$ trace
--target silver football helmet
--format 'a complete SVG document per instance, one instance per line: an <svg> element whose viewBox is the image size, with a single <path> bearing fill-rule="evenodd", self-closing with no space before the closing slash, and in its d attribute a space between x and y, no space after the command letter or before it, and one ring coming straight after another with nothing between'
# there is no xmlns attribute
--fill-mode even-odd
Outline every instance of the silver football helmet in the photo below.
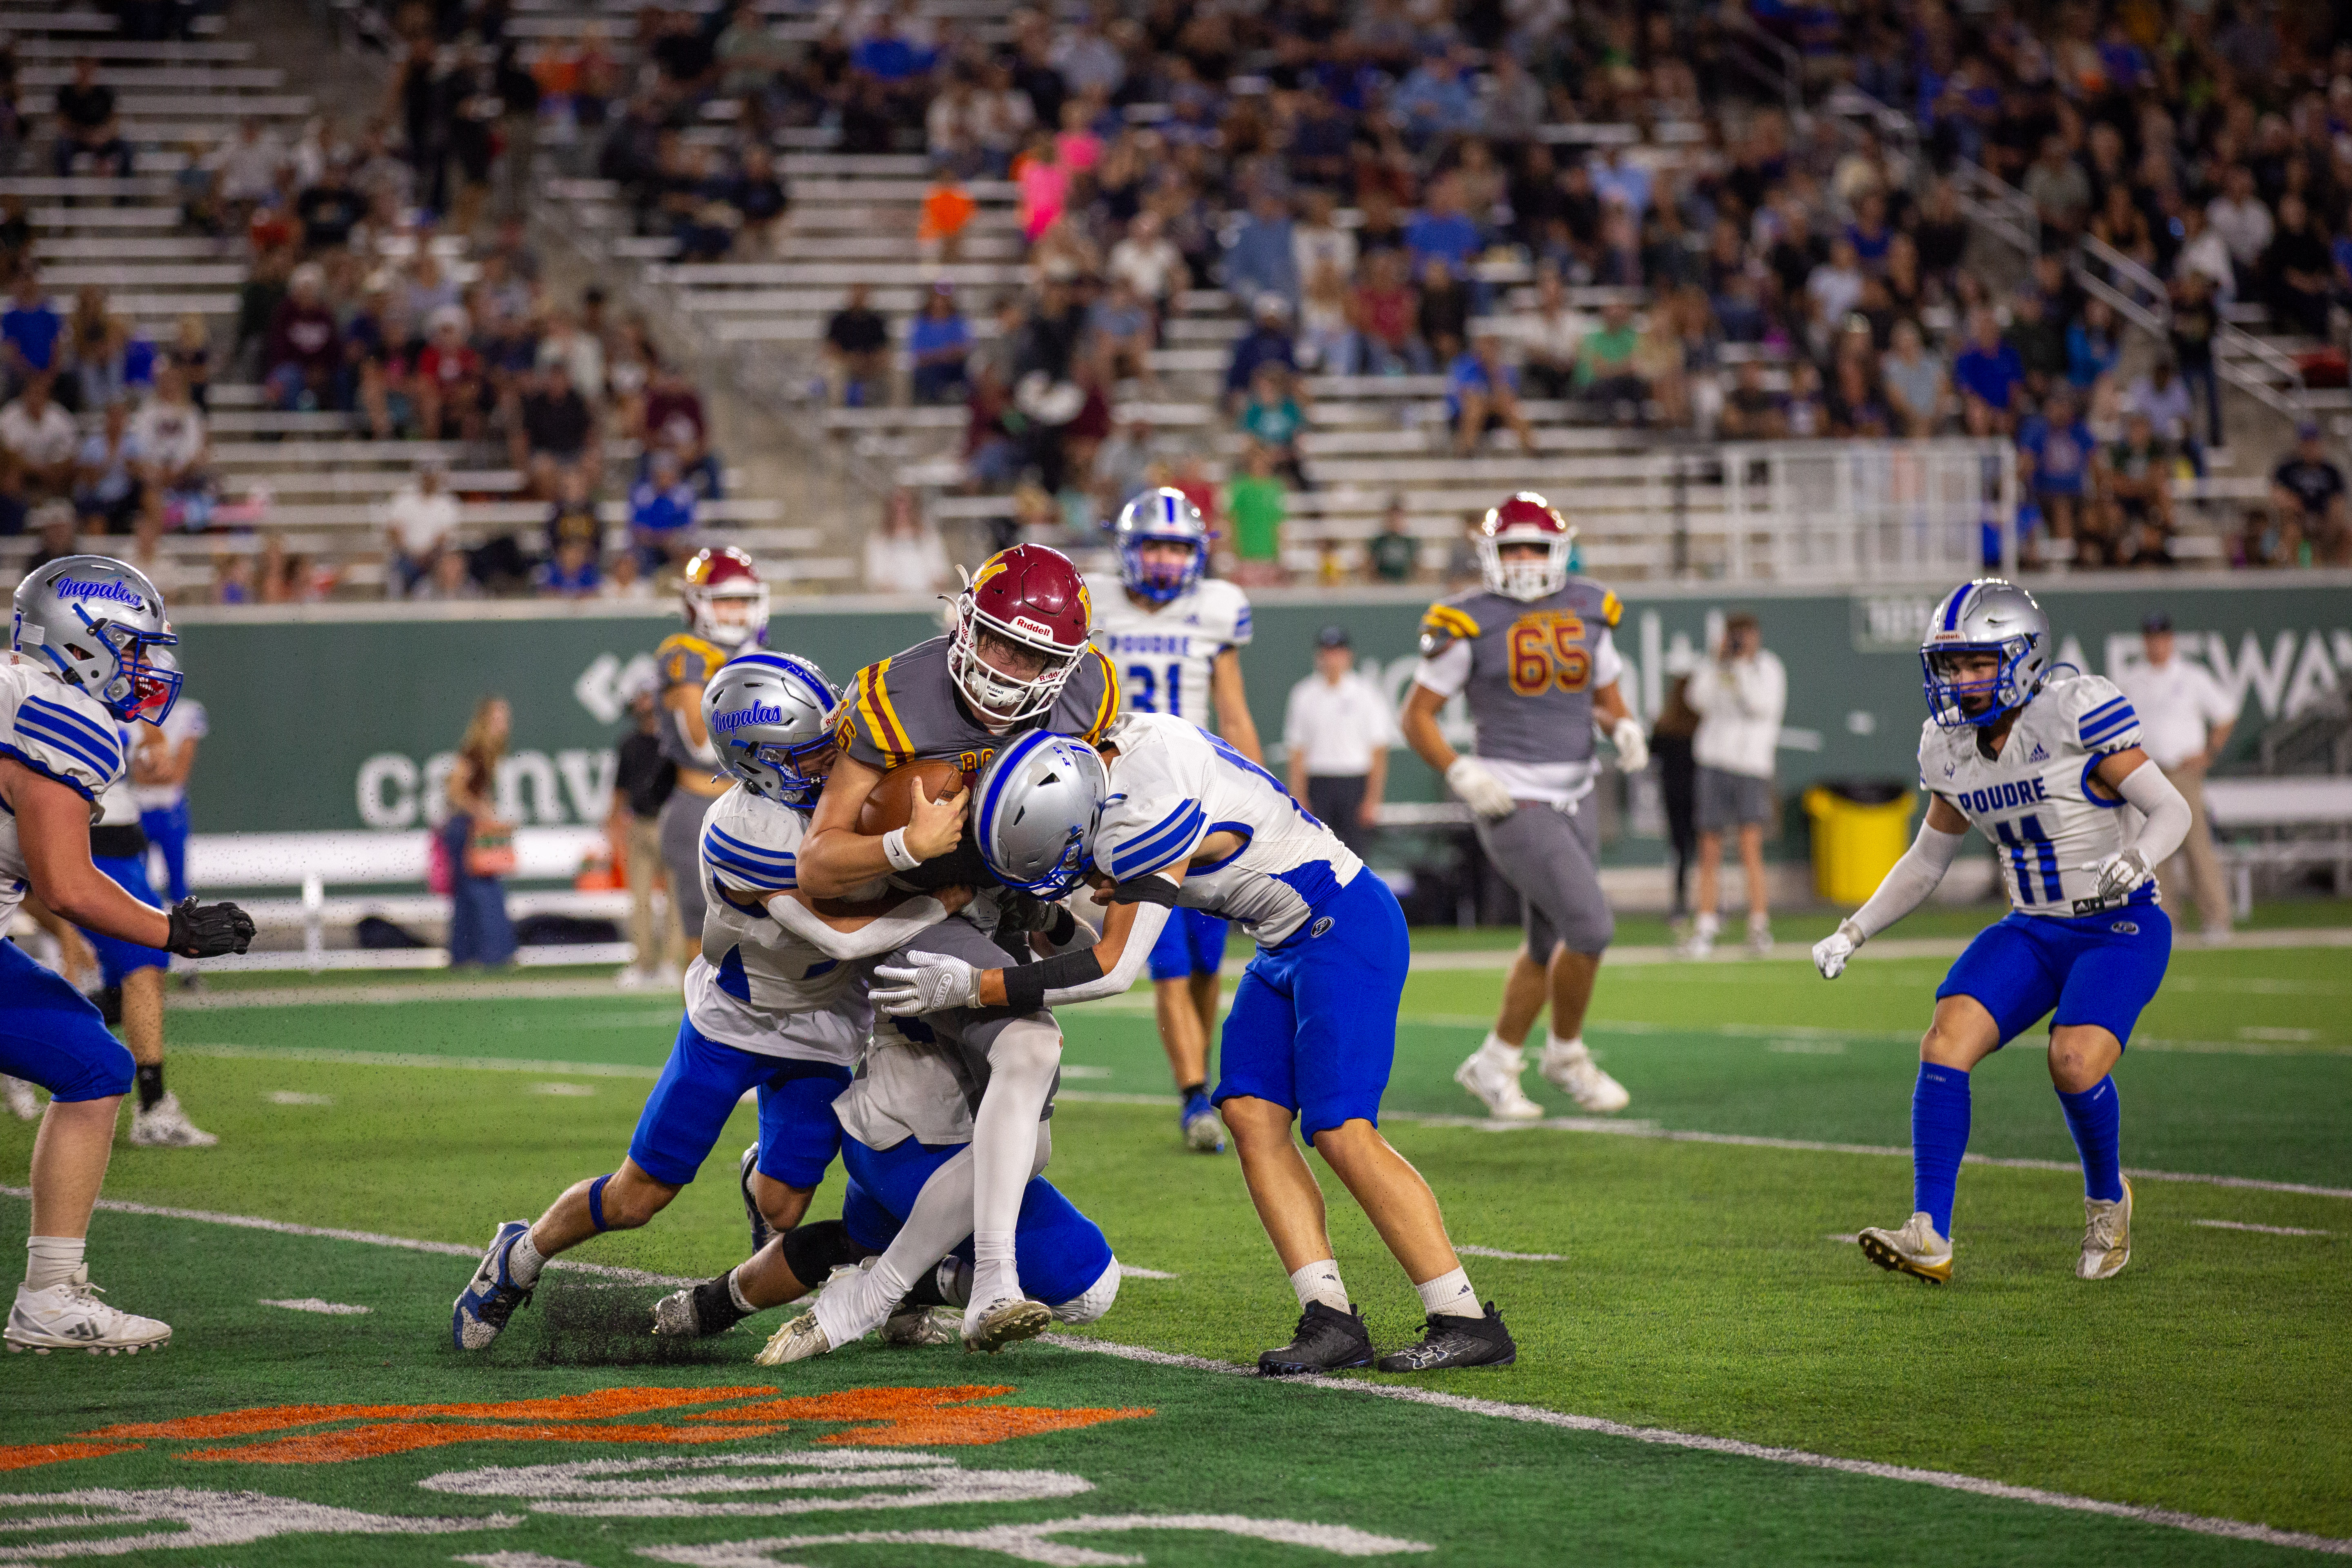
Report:
<svg viewBox="0 0 2352 1568"><path fill-rule="evenodd" d="M722 665L706 686L701 700L702 716L721 769L753 794L796 808L813 808L822 790L835 740L827 719L838 698L818 668L810 660L768 650L744 654Z"/></svg>
<svg viewBox="0 0 2352 1568"><path fill-rule="evenodd" d="M1107 771L1098 754L1083 742L1034 730L1011 742L982 769L978 779L974 829L981 853L991 872L1004 885L1049 900L1060 898L1076 886L1088 864L1088 853L1096 820L1107 793Z"/></svg>
<svg viewBox="0 0 2352 1568"><path fill-rule="evenodd" d="M87 693L124 723L139 719L160 724L175 702L183 679L177 668L156 658L152 652L176 645L160 594L146 575L122 560L83 553L59 558L27 574L14 592L11 646L16 654Z"/></svg>
<svg viewBox="0 0 2352 1568"><path fill-rule="evenodd" d="M1167 604L1197 584L1208 562L1211 534L1199 510L1181 490L1162 486L1136 497L1122 509L1111 530L1121 563L1122 580L1128 590L1151 604ZM1173 572L1160 563L1146 563L1142 547L1151 542L1171 542L1191 548L1188 563Z"/></svg>
<svg viewBox="0 0 2352 1568"><path fill-rule="evenodd" d="M1936 606L1922 639L1920 653L1926 700L1936 722L1948 730L1987 725L2028 701L2041 688L2052 668L2051 629L2047 616L2029 592L2000 578L1979 578L1956 588ZM2000 660L1998 674L1964 679L1956 667L1958 654L1994 653Z"/></svg>

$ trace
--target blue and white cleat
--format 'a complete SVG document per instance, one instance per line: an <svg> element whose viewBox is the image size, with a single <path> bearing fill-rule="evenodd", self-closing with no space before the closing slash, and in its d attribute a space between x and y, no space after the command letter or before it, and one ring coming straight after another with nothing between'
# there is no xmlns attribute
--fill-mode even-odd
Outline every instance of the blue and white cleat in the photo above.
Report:
<svg viewBox="0 0 2352 1568"><path fill-rule="evenodd" d="M1184 1140L1191 1149L1205 1153L1222 1152L1226 1146L1219 1118L1205 1094L1196 1093L1186 1098L1180 1112L1180 1123Z"/></svg>
<svg viewBox="0 0 2352 1568"><path fill-rule="evenodd" d="M751 1232L751 1257L759 1254L777 1234L760 1207L752 1191L751 1179L756 1169L759 1147L756 1142L744 1151L739 1163L739 1186Z"/></svg>
<svg viewBox="0 0 2352 1568"><path fill-rule="evenodd" d="M460 1351L486 1350L504 1329L514 1311L530 1300L531 1289L516 1284L510 1274L509 1255L514 1245L530 1232L529 1222L515 1220L500 1225L468 1285L456 1300L453 1310L453 1342Z"/></svg>

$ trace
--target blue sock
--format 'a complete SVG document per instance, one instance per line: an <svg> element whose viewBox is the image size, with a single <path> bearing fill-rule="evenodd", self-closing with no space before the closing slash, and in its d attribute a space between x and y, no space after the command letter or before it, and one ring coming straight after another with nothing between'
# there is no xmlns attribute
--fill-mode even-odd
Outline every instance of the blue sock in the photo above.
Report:
<svg viewBox="0 0 2352 1568"><path fill-rule="evenodd" d="M1967 1070L1922 1063L1916 1083L1913 1108L1915 1180L1915 1211L1928 1213L1941 1237L1949 1238L1957 1180L1969 1136L1970 1115L1970 1076Z"/></svg>
<svg viewBox="0 0 2352 1568"><path fill-rule="evenodd" d="M2119 1165L2120 1105L2117 1092L2110 1076L2087 1090L2078 1093L2057 1092L2084 1168L2086 1196L2102 1201L2118 1201L2124 1196Z"/></svg>

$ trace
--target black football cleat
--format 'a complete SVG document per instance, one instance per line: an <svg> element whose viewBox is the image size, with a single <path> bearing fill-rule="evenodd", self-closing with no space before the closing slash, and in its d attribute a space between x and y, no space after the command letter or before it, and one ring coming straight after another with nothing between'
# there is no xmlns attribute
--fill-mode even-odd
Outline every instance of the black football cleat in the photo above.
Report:
<svg viewBox="0 0 2352 1568"><path fill-rule="evenodd" d="M1509 1365L1516 1362L1516 1345L1495 1305L1489 1301L1484 1317L1475 1319L1452 1314L1433 1314L1426 1319L1424 1337L1419 1343L1378 1358L1377 1369L1383 1372L1412 1373L1459 1368Z"/></svg>
<svg viewBox="0 0 2352 1568"><path fill-rule="evenodd" d="M1261 1375L1286 1376L1364 1367L1373 1364L1374 1350L1362 1317L1352 1309L1343 1313L1318 1301L1304 1308L1291 1343L1262 1352L1257 1363Z"/></svg>

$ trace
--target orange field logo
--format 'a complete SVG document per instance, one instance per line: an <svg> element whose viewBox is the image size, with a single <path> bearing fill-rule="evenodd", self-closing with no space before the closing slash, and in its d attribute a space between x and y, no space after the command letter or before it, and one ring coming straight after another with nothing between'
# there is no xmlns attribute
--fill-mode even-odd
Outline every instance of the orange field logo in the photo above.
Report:
<svg viewBox="0 0 2352 1568"><path fill-rule="evenodd" d="M934 1387L872 1387L789 1398L766 1386L711 1388L620 1387L578 1394L496 1403L404 1405L299 1405L247 1409L158 1422L115 1424L55 1442L0 1447L0 1472L142 1448L157 1440L201 1441L206 1445L180 1453L182 1460L302 1465L332 1464L473 1442L633 1443L721 1443L777 1435L796 1426L839 1426L814 1439L819 1444L863 1447L973 1446L1152 1415L1146 1407L1055 1409L978 1403L1017 1392L1010 1385L956 1385Z"/></svg>

